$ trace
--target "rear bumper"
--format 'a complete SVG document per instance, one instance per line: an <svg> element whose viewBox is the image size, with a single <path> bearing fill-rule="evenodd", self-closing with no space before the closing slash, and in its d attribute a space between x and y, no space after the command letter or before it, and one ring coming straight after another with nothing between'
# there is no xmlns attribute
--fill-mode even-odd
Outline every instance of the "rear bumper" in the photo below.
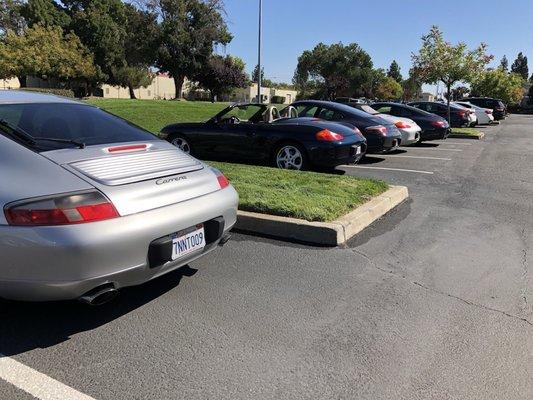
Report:
<svg viewBox="0 0 533 400"><path fill-rule="evenodd" d="M402 133L401 144L403 146L413 144L419 141L420 137L420 129L400 129L401 135Z"/></svg>
<svg viewBox="0 0 533 400"><path fill-rule="evenodd" d="M373 142L368 141L368 146L367 153L380 153L390 151L396 148L402 144L402 137L403 136L399 135L392 136L382 137L377 140L371 141Z"/></svg>
<svg viewBox="0 0 533 400"><path fill-rule="evenodd" d="M437 129L429 129L421 132L421 137L420 141L424 141L439 140L445 139L449 136L450 132L450 128L439 128Z"/></svg>
<svg viewBox="0 0 533 400"><path fill-rule="evenodd" d="M358 162L366 152L367 146L365 142L361 141L350 141L350 142L338 145L331 145L317 146L307 150L311 163L320 167L335 167L340 165L351 164ZM359 154L357 151L357 147L359 147Z"/></svg>
<svg viewBox="0 0 533 400"><path fill-rule="evenodd" d="M74 299L99 285L111 282L117 288L140 284L178 268L202 256L215 248L221 237L208 244L200 253L195 253L181 259L151 269L148 260L148 251L151 243L159 238L221 216L224 221L222 236L232 228L236 221L238 195L231 186L225 189L194 199L149 211L102 222L70 226L29 228L0 226L0 250L3 260L0 266L0 297L11 299L35 301Z"/></svg>

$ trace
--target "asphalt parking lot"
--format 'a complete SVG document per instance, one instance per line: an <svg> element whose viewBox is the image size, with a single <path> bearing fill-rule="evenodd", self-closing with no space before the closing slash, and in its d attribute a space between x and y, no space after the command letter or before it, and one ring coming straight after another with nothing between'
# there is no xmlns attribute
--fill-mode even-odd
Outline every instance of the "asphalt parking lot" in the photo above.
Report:
<svg viewBox="0 0 533 400"><path fill-rule="evenodd" d="M530 259L533 248L533 116L515 116L498 126L487 127L484 141L450 139L405 149L383 156L370 156L360 165L341 168L348 174L377 178L409 187L411 199L380 220L341 248L319 248L236 234L226 246L190 266L142 286L125 290L117 301L99 308L89 308L77 303L32 304L0 302L0 354L0 377L16 384L0 380L0 399L34 398L18 388L41 382L40 398L105 399L525 399L533 399L533 278Z"/></svg>

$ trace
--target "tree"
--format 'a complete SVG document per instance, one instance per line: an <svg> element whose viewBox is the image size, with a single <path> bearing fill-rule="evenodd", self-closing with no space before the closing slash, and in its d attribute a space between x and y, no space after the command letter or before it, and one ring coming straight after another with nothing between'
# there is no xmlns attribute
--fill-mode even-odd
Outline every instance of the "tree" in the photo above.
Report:
<svg viewBox="0 0 533 400"><path fill-rule="evenodd" d="M198 74L211 57L214 45L229 43L232 38L222 15L224 11L222 2L218 0L158 0L158 7L160 15L160 42L156 64L162 72L168 72L170 76L174 78L176 93L176 97L181 97L184 80L187 76L192 77Z"/></svg>
<svg viewBox="0 0 533 400"><path fill-rule="evenodd" d="M361 88L361 92L360 95L363 95L368 98L373 98L378 97L376 93L379 87L387 78L385 70L381 68L377 69L373 69L370 74L368 81L363 84Z"/></svg>
<svg viewBox="0 0 533 400"><path fill-rule="evenodd" d="M195 78L201 86L210 91L212 101L219 97L229 93L236 88L244 88L248 83L248 77L244 70L244 65L240 60L230 56L223 57L219 55L213 55Z"/></svg>
<svg viewBox="0 0 533 400"><path fill-rule="evenodd" d="M259 78L259 65L256 65L252 73L252 78L251 76L252 82L253 82L257 83ZM264 79L264 67L261 67L261 72L260 77L261 75L261 81L265 80Z"/></svg>
<svg viewBox="0 0 533 400"><path fill-rule="evenodd" d="M418 99L422 93L422 83L419 78L416 74L412 69L409 74L409 77L402 82L403 92L404 90L403 97L403 101L410 101Z"/></svg>
<svg viewBox="0 0 533 400"><path fill-rule="evenodd" d="M443 34L437 26L433 26L428 34L422 37L422 46L418 54L413 54L412 59L417 74L425 83L434 84L441 82L445 84L448 101L448 121L450 121L450 95L452 86L459 82L471 82L477 75L481 73L493 57L486 54L486 45L482 43L479 47L473 50L468 50L466 44L461 42L456 45L452 45L444 40Z"/></svg>
<svg viewBox="0 0 533 400"><path fill-rule="evenodd" d="M527 80L529 76L528 62L527 57L522 54L522 52L520 52L517 57L516 59L511 66L511 72L515 73L519 75L525 80Z"/></svg>
<svg viewBox="0 0 533 400"><path fill-rule="evenodd" d="M13 32L19 35L23 31L25 24L21 11L23 4L23 0L0 0L0 38L4 36L9 32Z"/></svg>
<svg viewBox="0 0 533 400"><path fill-rule="evenodd" d="M310 80L316 85L321 96L328 99L333 99L338 96L347 95L349 96L358 93L362 93L363 86L371 80L373 68L371 59L369 55L355 43L350 44L345 46L341 43L331 45L327 45L320 43L312 50L304 52L298 59L298 64L292 82L300 88L304 88Z"/></svg>
<svg viewBox="0 0 533 400"><path fill-rule="evenodd" d="M387 72L387 76L394 79L396 82L401 83L403 80L399 66L395 60L393 60Z"/></svg>
<svg viewBox="0 0 533 400"><path fill-rule="evenodd" d="M121 0L64 0L62 1L72 19L70 27L94 55L95 63L101 72L97 79L114 84L118 83L113 76L113 71L127 65L125 58L126 53L125 48L128 27L125 7Z"/></svg>
<svg viewBox="0 0 533 400"><path fill-rule="evenodd" d="M500 68L507 72L509 67L509 63L507 58L506 55L504 55L500 62Z"/></svg>
<svg viewBox="0 0 533 400"><path fill-rule="evenodd" d="M515 104L520 102L525 92L523 87L524 81L520 75L506 72L501 69L496 69L494 70L486 71L479 75L478 77L471 86L471 93L476 96L483 96L501 99L505 104Z"/></svg>
<svg viewBox="0 0 533 400"><path fill-rule="evenodd" d="M387 76L384 81L379 84L376 90L375 94L379 99L384 100L397 100L402 98L403 92L402 86L396 80L391 77Z"/></svg>
<svg viewBox="0 0 533 400"><path fill-rule="evenodd" d="M469 87L463 86L459 86L451 89L451 99L452 101L456 101L461 99L465 97L470 91ZM448 94L446 92L445 96L447 99Z"/></svg>
<svg viewBox="0 0 533 400"><path fill-rule="evenodd" d="M62 28L66 28L71 24L71 19L64 8L53 0L28 0L21 8L21 13L29 27L31 27L38 24L51 27L58 26Z"/></svg>
<svg viewBox="0 0 533 400"><path fill-rule="evenodd" d="M125 12L128 28L126 32L124 46L124 56L123 65L111 69L113 81L120 86L128 88L132 99L136 98L134 90L140 87L146 87L153 81L153 75L148 68L155 63L159 31L157 21L157 16L153 13L147 10L140 10L130 4L124 4Z"/></svg>
<svg viewBox="0 0 533 400"><path fill-rule="evenodd" d="M60 27L45 27L37 25L28 29L21 35L17 35L12 32L8 33L4 40L0 44L0 77L5 78L16 76L21 78L29 75L49 79L53 78L67 82L84 79L92 79L97 72L93 62L93 57L77 36L71 33L64 34Z"/></svg>

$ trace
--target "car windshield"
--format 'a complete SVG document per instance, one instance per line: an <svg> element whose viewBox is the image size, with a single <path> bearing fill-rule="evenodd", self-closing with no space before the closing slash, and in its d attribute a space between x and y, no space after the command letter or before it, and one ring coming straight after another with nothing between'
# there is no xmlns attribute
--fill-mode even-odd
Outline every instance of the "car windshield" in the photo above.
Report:
<svg viewBox="0 0 533 400"><path fill-rule="evenodd" d="M72 147L73 141L87 145L95 145L111 143L134 141L143 141L155 139L154 135L120 118L92 106L81 104L53 103L27 103L25 104L10 104L0 105L0 118L15 129L21 130L35 138L39 138L38 147L47 150L66 147ZM4 126L2 129L9 129Z"/></svg>
<svg viewBox="0 0 533 400"><path fill-rule="evenodd" d="M216 119L220 122L224 122L229 120L232 118L237 118L241 122L249 122L254 123L259 122L262 118L262 116L266 109L265 105L258 105L253 104L249 105L243 105L231 107L223 111L217 115Z"/></svg>

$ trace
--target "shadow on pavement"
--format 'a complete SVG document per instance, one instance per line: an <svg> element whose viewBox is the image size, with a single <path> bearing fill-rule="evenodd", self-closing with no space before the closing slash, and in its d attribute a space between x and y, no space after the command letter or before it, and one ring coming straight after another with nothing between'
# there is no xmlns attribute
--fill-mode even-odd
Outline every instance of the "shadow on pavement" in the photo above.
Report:
<svg viewBox="0 0 533 400"><path fill-rule="evenodd" d="M38 303L17 302L0 300L0 353L6 356L12 356L38 348L46 348L68 340L71 335L96 328L114 320L156 299L179 285L182 278L193 276L198 270L185 266L139 286L121 289L120 294L116 299L102 306L93 307L74 301Z"/></svg>

